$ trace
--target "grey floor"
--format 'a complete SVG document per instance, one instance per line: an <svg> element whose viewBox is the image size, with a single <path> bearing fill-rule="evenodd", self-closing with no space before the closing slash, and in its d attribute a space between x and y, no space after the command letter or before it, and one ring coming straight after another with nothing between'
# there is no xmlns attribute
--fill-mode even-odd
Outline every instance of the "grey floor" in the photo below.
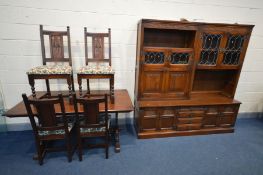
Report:
<svg viewBox="0 0 263 175"><path fill-rule="evenodd" d="M155 139L137 140L133 127L129 124L122 126L121 137L121 153L116 154L112 145L110 149L110 156L108 160L104 159L104 149L85 150L84 161L79 162L76 153L73 157L73 161L68 164L65 153L51 153L47 155L43 166L39 166L36 161L31 159L35 151L32 132L28 131L0 133L0 175L23 174L64 174L88 174L93 175L97 174L114 175L151 175L177 175L207 175L259 175L263 174L263 120L261 119L251 118L253 119L238 119L236 125L236 133L199 136L177 137Z"/></svg>

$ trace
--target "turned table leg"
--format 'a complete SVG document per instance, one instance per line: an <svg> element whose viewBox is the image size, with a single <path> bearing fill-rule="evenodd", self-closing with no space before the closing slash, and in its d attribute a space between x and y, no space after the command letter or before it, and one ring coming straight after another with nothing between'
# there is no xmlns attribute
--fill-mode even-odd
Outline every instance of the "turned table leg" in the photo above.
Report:
<svg viewBox="0 0 263 175"><path fill-rule="evenodd" d="M114 103L114 76L115 75L111 76L110 81L110 97L111 103Z"/></svg>
<svg viewBox="0 0 263 175"><path fill-rule="evenodd" d="M115 115L115 152L118 153L120 152L120 143L119 140L120 142L119 136L119 132L118 117L118 112L116 112Z"/></svg>

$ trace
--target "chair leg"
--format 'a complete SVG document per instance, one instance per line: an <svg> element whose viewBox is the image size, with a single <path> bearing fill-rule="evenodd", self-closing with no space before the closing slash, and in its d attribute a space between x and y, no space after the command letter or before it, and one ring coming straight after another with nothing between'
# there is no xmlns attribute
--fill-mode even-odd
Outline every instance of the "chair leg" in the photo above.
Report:
<svg viewBox="0 0 263 175"><path fill-rule="evenodd" d="M79 161L82 161L82 141L80 136L78 136L78 151Z"/></svg>
<svg viewBox="0 0 263 175"><path fill-rule="evenodd" d="M38 159L39 165L43 165L43 153L44 147L43 149L44 145L43 144L42 146L40 141L36 141L37 151L38 155Z"/></svg>
<svg viewBox="0 0 263 175"><path fill-rule="evenodd" d="M90 88L89 79L87 79L87 93L90 94Z"/></svg>
<svg viewBox="0 0 263 175"><path fill-rule="evenodd" d="M29 84L30 84L33 97L35 98L36 96L35 85L34 87L35 83L34 78L30 75L28 75Z"/></svg>
<svg viewBox="0 0 263 175"><path fill-rule="evenodd" d="M71 141L68 137L66 140L67 144L66 142L67 146L67 150L68 162L71 162L72 160L72 146L70 142Z"/></svg>
<svg viewBox="0 0 263 175"><path fill-rule="evenodd" d="M44 80L46 81L47 95L49 98L51 96L50 87L49 79Z"/></svg>
<svg viewBox="0 0 263 175"><path fill-rule="evenodd" d="M71 79L72 83L72 91L75 92L74 80L73 75L71 77L72 81Z"/></svg>
<svg viewBox="0 0 263 175"><path fill-rule="evenodd" d="M106 138L105 142L106 140L106 146L105 144L106 148L106 159L108 159L109 151L109 133L107 133L105 140Z"/></svg>

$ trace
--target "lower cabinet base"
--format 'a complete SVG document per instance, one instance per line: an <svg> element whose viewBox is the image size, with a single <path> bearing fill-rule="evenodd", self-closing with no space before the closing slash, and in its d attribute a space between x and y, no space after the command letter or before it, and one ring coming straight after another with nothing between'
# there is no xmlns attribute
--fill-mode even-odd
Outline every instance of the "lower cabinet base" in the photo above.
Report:
<svg viewBox="0 0 263 175"><path fill-rule="evenodd" d="M229 133L234 132L234 128L239 108L240 103L229 103L220 105L217 104L189 106L167 106L145 107L140 107L135 110L135 127L137 132L138 138L144 139L148 138L169 137L176 136L205 135L206 134Z"/></svg>
<svg viewBox="0 0 263 175"><path fill-rule="evenodd" d="M139 133L138 134L138 138L141 139L159 138L166 137L186 136L197 135L217 134L226 133L232 133L234 132L234 128L216 128L212 129L203 129L197 130L179 131L172 130L158 131L146 131Z"/></svg>

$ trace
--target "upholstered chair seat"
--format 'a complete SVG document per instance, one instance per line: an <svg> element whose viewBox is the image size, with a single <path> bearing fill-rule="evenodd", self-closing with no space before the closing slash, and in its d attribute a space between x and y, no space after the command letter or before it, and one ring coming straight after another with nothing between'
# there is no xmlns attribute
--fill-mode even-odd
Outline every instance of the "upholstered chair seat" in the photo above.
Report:
<svg viewBox="0 0 263 175"><path fill-rule="evenodd" d="M107 65L87 65L82 67L81 67L77 73L80 74L113 74L115 73L112 68L111 66Z"/></svg>
<svg viewBox="0 0 263 175"><path fill-rule="evenodd" d="M99 127L89 128L80 127L80 132L83 133L91 133L100 132L104 132L106 131L106 127L104 125L103 127ZM99 123L103 125L105 122L104 123L105 119L105 116L101 115L99 117ZM109 117L107 122L108 128L110 128L110 121L111 121ZM80 122L80 126L84 124L84 122Z"/></svg>
<svg viewBox="0 0 263 175"><path fill-rule="evenodd" d="M49 75L54 74L72 74L72 67L68 65L45 65L41 66L35 67L31 69L27 72L28 75L33 74Z"/></svg>
<svg viewBox="0 0 263 175"><path fill-rule="evenodd" d="M40 136L44 136L59 135L65 135L65 130L63 129L60 129L56 130L46 130L38 131L38 135ZM74 127L74 123L68 123L68 130L70 133L73 127Z"/></svg>

